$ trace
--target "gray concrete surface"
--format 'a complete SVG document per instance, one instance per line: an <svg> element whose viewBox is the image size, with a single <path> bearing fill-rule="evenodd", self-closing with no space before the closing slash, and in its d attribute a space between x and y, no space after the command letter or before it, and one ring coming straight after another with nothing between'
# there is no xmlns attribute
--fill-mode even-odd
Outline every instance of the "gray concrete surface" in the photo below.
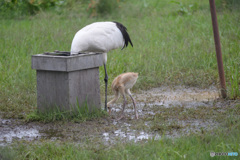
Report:
<svg viewBox="0 0 240 160"><path fill-rule="evenodd" d="M70 56L57 56L38 54L32 56L32 69L35 69L37 74L37 106L39 111L42 112L50 111L56 107L63 111L75 111L79 103L80 106L87 104L90 109L94 107L99 108L101 107L100 91L99 74L99 66L103 65L102 54L89 54Z"/></svg>

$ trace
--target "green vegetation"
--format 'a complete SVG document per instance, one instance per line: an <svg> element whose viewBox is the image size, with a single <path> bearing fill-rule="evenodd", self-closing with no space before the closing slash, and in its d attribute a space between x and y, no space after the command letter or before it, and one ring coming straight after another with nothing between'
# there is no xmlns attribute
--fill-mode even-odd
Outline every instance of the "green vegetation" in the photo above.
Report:
<svg viewBox="0 0 240 160"><path fill-rule="evenodd" d="M124 72L131 71L140 73L138 81L134 87L134 91L167 85L183 85L204 88L212 85L218 86L219 82L209 6L208 1L193 1L183 0L177 1L161 0L142 0L122 1L112 4L94 4L95 0L91 1L76 1L72 0L66 1L42 1L47 5L38 3L34 6L30 7L20 3L26 1L10 1L4 0L0 5L0 46L1 50L0 63L0 113L2 118L21 118L28 121L41 121L48 122L58 120L84 121L106 115L100 111L92 114L83 110L71 117L58 110L47 114L40 114L36 112L36 73L31 68L31 55L56 50L69 50L73 36L79 29L90 23L97 21L119 21L127 27L133 43L134 47L129 47L123 50L117 50L109 52L107 66L110 83L118 75ZM43 141L34 143L24 142L5 147L0 147L0 159L36 159L155 159L159 158L166 159L179 159L183 158L190 159L233 159L233 157L218 157L212 158L208 155L211 151L220 152L234 151L240 153L239 147L240 133L239 105L235 107L237 115L230 112L216 116L214 111L202 107L195 110L189 109L184 112L178 107L172 108L183 114L178 115L169 109L158 114L153 118L150 126L151 130L163 133L167 130L182 128L174 122L165 127L161 122L177 115L177 119L197 118L202 119L217 116L212 120L219 121L224 121L224 125L210 132L204 132L174 139L163 138L159 140L150 140L146 143L120 143L107 147L102 144L73 144L69 142L59 142ZM226 80L228 89L228 95L230 99L240 99L240 69L240 5L238 0L221 0L217 2L218 19ZM101 66L100 73L101 92L104 93L104 70Z"/></svg>
<svg viewBox="0 0 240 160"><path fill-rule="evenodd" d="M65 120L69 121L80 122L88 120L92 120L100 117L104 117L106 114L107 116L106 112L100 109L97 109L93 107L93 110L89 110L88 105L86 104L84 105L81 106L81 107L78 105L77 109L73 111L61 111L59 107L57 105L54 110L53 108L50 112L49 110L46 112L40 113L36 111L27 115L26 120L27 121L38 121L44 122L63 121Z"/></svg>
<svg viewBox="0 0 240 160"><path fill-rule="evenodd" d="M68 142L54 141L56 142L47 141L43 141L35 143L23 141L19 143L15 143L8 147L0 147L0 155L6 159L76 159L147 159L145 160L152 159L197 159L201 160L204 159L208 160L217 159L235 159L239 157L227 157L229 156L210 157L210 152L236 152L240 153L240 148L239 143L240 139L239 130L240 126L239 105L232 108L228 106L223 114L230 114L226 119L222 118L217 122L221 123L220 128L209 131L202 130L201 133L192 133L184 137L171 139L163 136L160 140L151 139L146 142L140 142L136 143L132 142L126 143L117 143L114 145L108 146L101 143L96 145L94 142L90 143L86 140L80 144L76 144ZM208 110L204 110L203 115ZM215 112L221 115L221 112Z"/></svg>
<svg viewBox="0 0 240 160"><path fill-rule="evenodd" d="M121 73L129 71L139 72L140 76L134 90L147 89L163 85L181 85L203 87L207 87L210 85L218 86L219 81L218 76L216 59L210 14L208 2L191 2L182 0L179 4L167 1L139 1L120 1L116 10L111 14L100 15L90 18L87 9L89 5L85 2L77 2L73 5L66 6L60 14L54 10L43 12L39 11L34 17L27 17L20 20L14 19L2 19L0 22L0 46L1 50L0 65L0 110L5 117L10 117L25 118L27 114L34 112L36 109L36 78L35 71L31 69L31 55L56 50L69 50L73 36L79 29L88 24L97 21L101 21L112 20L121 22L127 27L133 41L134 47L129 47L123 50L117 50L109 52L107 66L110 82ZM239 98L240 45L239 47L240 34L239 21L240 14L239 10L229 10L219 6L218 18L225 73L230 98ZM100 79L102 94L104 90L103 71L103 67L100 67ZM72 7L70 11L68 7Z"/></svg>

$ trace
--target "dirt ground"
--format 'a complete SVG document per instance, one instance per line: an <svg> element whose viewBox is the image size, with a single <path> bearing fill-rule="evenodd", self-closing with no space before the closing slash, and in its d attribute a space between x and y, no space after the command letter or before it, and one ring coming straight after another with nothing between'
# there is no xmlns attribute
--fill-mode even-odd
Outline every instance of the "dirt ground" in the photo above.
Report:
<svg viewBox="0 0 240 160"><path fill-rule="evenodd" d="M229 101L225 101L219 100L219 93L216 87L210 87L207 89L200 89L192 87L174 86L176 87L167 87L155 88L147 91L143 91L138 94L132 94L137 103L137 108L139 115L139 119L136 121L134 114L133 106L129 97L125 112L125 118L121 120L117 120L120 115L122 107L122 99L118 100L118 103L113 106L112 112L111 116L95 120L78 123L70 122L60 122L48 123L32 122L28 123L15 119L0 119L0 145L5 145L17 141L23 140L27 141L56 140L80 143L82 142L97 143L112 144L122 142L134 141L135 142L145 140L152 138L158 139L163 136L170 137L177 137L195 132L201 132L212 129L219 126L218 118L225 113L226 106L235 106ZM108 96L109 100L114 97Z"/></svg>

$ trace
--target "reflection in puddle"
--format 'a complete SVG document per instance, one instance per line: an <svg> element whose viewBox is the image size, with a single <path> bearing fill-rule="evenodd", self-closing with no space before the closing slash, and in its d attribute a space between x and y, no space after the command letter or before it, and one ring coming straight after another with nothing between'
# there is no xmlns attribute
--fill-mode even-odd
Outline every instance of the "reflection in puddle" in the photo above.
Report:
<svg viewBox="0 0 240 160"><path fill-rule="evenodd" d="M103 134L105 141L109 141L110 137L109 139L109 133L103 133Z"/></svg>
<svg viewBox="0 0 240 160"><path fill-rule="evenodd" d="M12 131L5 133L1 133L0 136L1 134L0 139L0 141L13 142L11 141L15 138L22 139L31 140L39 136L39 134L38 130L34 129L22 129L18 127L19 128L15 128L14 131Z"/></svg>
<svg viewBox="0 0 240 160"><path fill-rule="evenodd" d="M144 132L140 132L140 135L135 138L138 140L142 140L151 138L150 137L150 135Z"/></svg>
<svg viewBox="0 0 240 160"><path fill-rule="evenodd" d="M120 129L115 131L114 132L113 134L107 133L103 133L104 140L107 141L114 142L114 139L120 139L126 141L126 140L130 141L139 142L137 141L147 140L152 138L156 139L160 139L160 136L157 134L153 135L155 134L151 134L141 131L139 134L139 131L133 130L123 131Z"/></svg>
<svg viewBox="0 0 240 160"><path fill-rule="evenodd" d="M23 126L8 127L11 126L12 120L6 119L2 119L0 123L0 128L1 132L0 133L0 145L4 145L4 143L10 143L15 139L22 139L30 141L35 139L36 138L40 137L40 135L39 131L35 128L27 128L29 127L22 125Z"/></svg>

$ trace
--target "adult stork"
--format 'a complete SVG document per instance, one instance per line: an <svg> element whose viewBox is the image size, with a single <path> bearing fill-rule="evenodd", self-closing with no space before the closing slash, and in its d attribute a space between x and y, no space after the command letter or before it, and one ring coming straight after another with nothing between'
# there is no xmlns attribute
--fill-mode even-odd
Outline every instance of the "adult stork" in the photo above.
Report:
<svg viewBox="0 0 240 160"><path fill-rule="evenodd" d="M133 47L129 34L127 32L127 28L122 24L118 22L96 22L86 26L77 32L74 37L72 42L71 49L71 55L76 54L85 53L89 53L93 52L98 53L102 53L103 57L103 61L105 73L105 79L104 77L105 85L105 110L107 110L107 94L108 76L106 67L107 59L107 53L112 50L119 48L123 48L127 47L129 42Z"/></svg>

